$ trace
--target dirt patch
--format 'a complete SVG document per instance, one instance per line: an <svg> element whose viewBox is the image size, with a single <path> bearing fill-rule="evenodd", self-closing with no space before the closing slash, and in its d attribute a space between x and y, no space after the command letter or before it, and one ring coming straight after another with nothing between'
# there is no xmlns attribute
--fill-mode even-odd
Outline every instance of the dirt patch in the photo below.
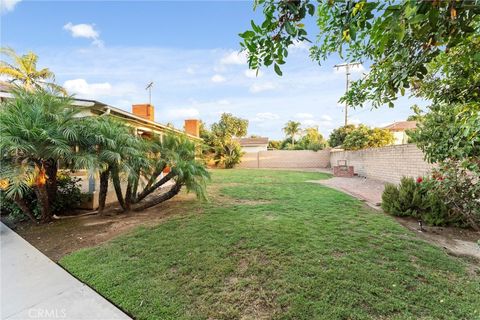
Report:
<svg viewBox="0 0 480 320"><path fill-rule="evenodd" d="M115 214L116 208L111 208L108 215L85 215L76 217L60 219L48 224L36 226L28 223L19 224L15 229L17 233L51 259L57 261L65 255L82 248L94 246L107 241L119 235L130 231L139 226L154 226L174 215L182 215L196 212L200 212L200 206L195 206L196 200L193 194L180 193L181 194L162 204L141 212L134 212L127 214Z"/></svg>
<svg viewBox="0 0 480 320"><path fill-rule="evenodd" d="M473 257L480 267L480 245L478 241L480 240L480 232L469 229L465 229L452 227L437 227L423 226L423 231L419 230L418 222L416 219L403 217L396 217L395 219L403 226L411 230L416 232L419 237L424 239L431 243L446 249L450 253L456 256L464 256Z"/></svg>
<svg viewBox="0 0 480 320"><path fill-rule="evenodd" d="M228 205L230 206L235 205L259 205L273 203L269 200L259 200L243 199L237 198L224 194L221 190L227 186L231 186L242 185L238 183L224 183L219 185L214 185L209 188L209 199L217 203Z"/></svg>
<svg viewBox="0 0 480 320"><path fill-rule="evenodd" d="M246 319L271 319L277 310L277 306L275 303L275 294L265 288L266 285L257 274L258 270L265 268L270 262L267 256L261 252L256 250L241 250L233 253L233 256L237 257L237 265L231 275L225 279L222 290L218 292L218 309L209 310L211 315L222 315L226 318ZM229 308L225 308L228 304Z"/></svg>
<svg viewBox="0 0 480 320"><path fill-rule="evenodd" d="M424 226L424 231L420 232L417 220L412 218L394 217L398 222L405 227L417 233L419 237L435 245L446 249L448 253L457 256L466 257L472 257L478 267L480 264L480 247L478 242L480 239L480 233L469 229L465 229L450 227L432 227ZM357 177L348 178L335 177L327 180L309 181L306 182L318 183L343 192L348 194L362 201L368 206L377 210L383 212L380 206L381 198L384 188L385 183L381 181Z"/></svg>

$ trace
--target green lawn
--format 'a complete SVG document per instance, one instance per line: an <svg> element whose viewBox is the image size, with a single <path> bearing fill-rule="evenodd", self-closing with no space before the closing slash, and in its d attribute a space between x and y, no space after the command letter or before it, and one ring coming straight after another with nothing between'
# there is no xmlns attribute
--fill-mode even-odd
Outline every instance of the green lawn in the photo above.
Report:
<svg viewBox="0 0 480 320"><path fill-rule="evenodd" d="M366 207L352 197L320 185L304 182L308 180L327 178L325 174L304 172L253 170L215 170L209 189L211 200L208 204L186 200L184 210L192 214L175 217L153 228L142 228L98 247L79 251L63 258L60 264L138 319L480 319L480 277L468 275L465 263L422 241L391 218Z"/></svg>

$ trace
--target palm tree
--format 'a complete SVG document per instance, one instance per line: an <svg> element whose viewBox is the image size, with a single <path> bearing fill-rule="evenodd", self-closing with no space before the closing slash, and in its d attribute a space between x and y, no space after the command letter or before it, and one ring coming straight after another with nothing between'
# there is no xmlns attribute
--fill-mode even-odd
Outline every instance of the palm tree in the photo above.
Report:
<svg viewBox="0 0 480 320"><path fill-rule="evenodd" d="M98 171L100 179L99 194L99 204L98 213L102 214L105 207L110 178L112 180L119 204L126 211L129 204L126 201L122 193L121 184L121 177L124 175L132 176L135 169L133 165L140 163L146 164L147 163L142 156L142 140L136 137L132 128L108 115L103 115L99 117L84 119L81 126L82 137L85 137L82 141L80 148L87 151L95 157L96 163L96 171Z"/></svg>
<svg viewBox="0 0 480 320"><path fill-rule="evenodd" d="M8 83L11 84L23 85L27 90L31 91L35 89L44 89L48 88L54 92L58 92L66 95L65 89L54 83L55 77L53 73L48 68L44 68L40 70L37 70L37 66L38 56L32 52L20 56L12 48L0 48L0 52L8 57L12 60L12 64L5 61L0 61L0 75L5 76L9 78Z"/></svg>
<svg viewBox="0 0 480 320"><path fill-rule="evenodd" d="M52 217L51 206L54 201L57 190L57 178L58 162L62 161L65 165L73 165L87 167L90 159L75 151L74 147L79 137L76 125L78 109L71 106L71 98L55 96L44 91L37 91L31 92L24 88L15 87L12 91L14 98L2 102L0 109L0 152L2 165L1 174L1 179L6 182L5 194L16 202L26 215L33 219L32 213L25 209L25 204L21 202L26 191L32 186L38 199L41 215L40 222L49 222Z"/></svg>
<svg viewBox="0 0 480 320"><path fill-rule="evenodd" d="M80 146L96 156L100 179L99 206L98 213L103 213L110 179L113 185L119 205L125 213L131 210L140 211L165 201L177 195L184 185L188 191L194 191L199 198L205 198L205 185L209 175L204 166L195 159L196 151L196 145L185 137L177 135L154 136L150 138L142 138L134 135L132 128L110 116L101 116L97 118L85 119L82 135L87 137L84 144ZM164 193L155 192L160 188L173 181L174 182L169 190ZM170 172L163 176L161 175L167 167L171 168ZM126 188L122 191L122 180L127 182ZM144 187L138 192L140 185Z"/></svg>
<svg viewBox="0 0 480 320"><path fill-rule="evenodd" d="M292 146L294 146L295 142L295 136L299 134L300 132L300 128L301 124L300 122L292 121L288 121L283 129L286 135L290 136L292 141Z"/></svg>
<svg viewBox="0 0 480 320"><path fill-rule="evenodd" d="M153 166L153 175L149 177L145 177L149 181L143 190L137 195L133 195L132 203L134 204L133 211L140 211L161 203L173 197L179 193L182 187L186 187L187 191L192 191L201 199L206 199L206 182L210 176L204 165L196 159L197 145L184 136L176 135L166 135L161 139L157 139L153 142L157 147L155 151L159 151L158 157ZM153 194L157 189L164 185L169 181L173 181L172 186L165 193ZM158 180L159 174L159 169L167 167L171 168L170 172ZM144 199L149 195L149 199Z"/></svg>

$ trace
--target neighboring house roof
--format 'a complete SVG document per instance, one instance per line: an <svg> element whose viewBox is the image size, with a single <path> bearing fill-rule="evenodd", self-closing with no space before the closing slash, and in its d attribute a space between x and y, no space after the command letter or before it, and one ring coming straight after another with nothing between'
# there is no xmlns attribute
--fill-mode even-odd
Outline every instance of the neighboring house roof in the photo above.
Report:
<svg viewBox="0 0 480 320"><path fill-rule="evenodd" d="M268 145L268 143L269 139L266 137L261 137L257 138L243 138L235 139L241 144L239 145L243 147L254 146L261 146Z"/></svg>
<svg viewBox="0 0 480 320"><path fill-rule="evenodd" d="M383 129L387 129L394 132L399 132L414 129L416 129L417 125L417 122L415 121L401 121L399 122L394 122L394 123L383 128Z"/></svg>
<svg viewBox="0 0 480 320"><path fill-rule="evenodd" d="M128 122L153 130L176 133L185 134L190 138L196 140L202 140L202 139L193 135L188 134L183 131L152 121L143 118L134 114L112 106L106 104L95 100L83 99L74 99L72 103L75 106L88 109L93 113L99 115L109 112L110 115L126 120ZM0 90L0 99L10 98L14 96L8 92L4 90Z"/></svg>

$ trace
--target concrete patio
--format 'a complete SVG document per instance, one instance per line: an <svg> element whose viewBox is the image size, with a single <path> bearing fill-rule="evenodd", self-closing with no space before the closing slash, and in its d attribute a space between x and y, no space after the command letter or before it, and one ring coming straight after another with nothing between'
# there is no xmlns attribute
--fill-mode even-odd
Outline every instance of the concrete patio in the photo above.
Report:
<svg viewBox="0 0 480 320"><path fill-rule="evenodd" d="M127 315L93 290L75 278L3 224L0 222L1 252L1 291L0 318L5 320L11 319L131 319Z"/></svg>

